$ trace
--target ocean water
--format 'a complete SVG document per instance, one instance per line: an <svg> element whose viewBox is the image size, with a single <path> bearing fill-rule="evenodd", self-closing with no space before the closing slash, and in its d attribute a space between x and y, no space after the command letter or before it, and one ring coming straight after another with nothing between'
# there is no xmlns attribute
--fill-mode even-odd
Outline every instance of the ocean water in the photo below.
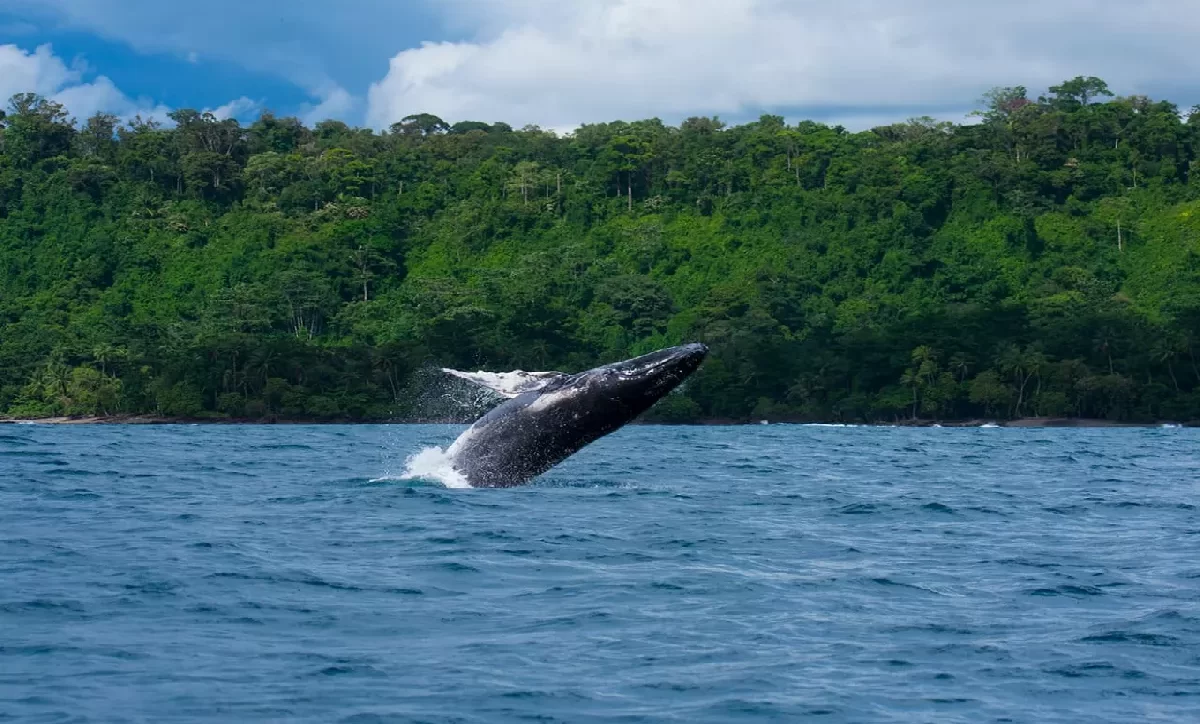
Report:
<svg viewBox="0 0 1200 724"><path fill-rule="evenodd" d="M1200 722L1200 430L909 429L784 426L712 427L629 427L596 443L528 487L505 490L452 489L427 480L400 480L410 454L451 441L461 428L445 426L0 426L0 722L731 722L815 720L829 722Z"/></svg>

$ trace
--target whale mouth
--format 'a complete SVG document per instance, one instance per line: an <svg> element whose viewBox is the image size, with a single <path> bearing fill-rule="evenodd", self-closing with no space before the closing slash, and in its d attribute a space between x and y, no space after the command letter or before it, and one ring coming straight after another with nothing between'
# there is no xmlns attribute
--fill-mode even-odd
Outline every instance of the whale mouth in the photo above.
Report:
<svg viewBox="0 0 1200 724"><path fill-rule="evenodd" d="M679 369L689 373L699 366L709 351L707 346L701 343L690 343L654 352L610 365L605 367L621 374L632 375L647 375L655 372Z"/></svg>

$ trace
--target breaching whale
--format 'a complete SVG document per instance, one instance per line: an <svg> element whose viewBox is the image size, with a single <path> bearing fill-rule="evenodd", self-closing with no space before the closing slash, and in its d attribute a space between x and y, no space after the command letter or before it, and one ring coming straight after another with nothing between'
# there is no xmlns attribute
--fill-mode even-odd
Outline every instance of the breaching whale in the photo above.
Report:
<svg viewBox="0 0 1200 724"><path fill-rule="evenodd" d="M511 487L521 485L540 475L590 443L631 422L695 371L704 359L709 349L701 343L690 343L574 374L553 372L467 373L447 369L443 371L490 389L509 399L481 417L446 450L447 459L472 487Z"/></svg>

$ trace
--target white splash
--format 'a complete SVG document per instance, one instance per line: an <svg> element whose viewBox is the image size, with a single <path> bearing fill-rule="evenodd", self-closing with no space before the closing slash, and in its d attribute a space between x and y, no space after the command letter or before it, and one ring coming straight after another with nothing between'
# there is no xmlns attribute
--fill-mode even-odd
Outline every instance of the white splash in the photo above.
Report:
<svg viewBox="0 0 1200 724"><path fill-rule="evenodd" d="M468 489L472 487L464 475L453 466L448 451L438 446L428 446L406 458L404 471L399 475L386 475L370 482L382 482L416 480L434 482L453 489Z"/></svg>
<svg viewBox="0 0 1200 724"><path fill-rule="evenodd" d="M447 451L440 447L431 446L425 448L410 456L406 461L406 468L400 479L413 480L429 480L439 482L449 488L470 488L471 486L464 475L455 468Z"/></svg>

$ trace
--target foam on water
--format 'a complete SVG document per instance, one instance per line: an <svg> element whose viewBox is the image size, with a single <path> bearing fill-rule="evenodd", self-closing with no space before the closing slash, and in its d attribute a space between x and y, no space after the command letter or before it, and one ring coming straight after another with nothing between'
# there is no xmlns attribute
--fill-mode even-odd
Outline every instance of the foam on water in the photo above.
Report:
<svg viewBox="0 0 1200 724"><path fill-rule="evenodd" d="M464 489L472 487L468 482L465 476L454 467L447 450L437 446L428 446L411 455L406 459L404 472L399 475L388 475L372 480L371 482L418 480L440 483L448 488Z"/></svg>

